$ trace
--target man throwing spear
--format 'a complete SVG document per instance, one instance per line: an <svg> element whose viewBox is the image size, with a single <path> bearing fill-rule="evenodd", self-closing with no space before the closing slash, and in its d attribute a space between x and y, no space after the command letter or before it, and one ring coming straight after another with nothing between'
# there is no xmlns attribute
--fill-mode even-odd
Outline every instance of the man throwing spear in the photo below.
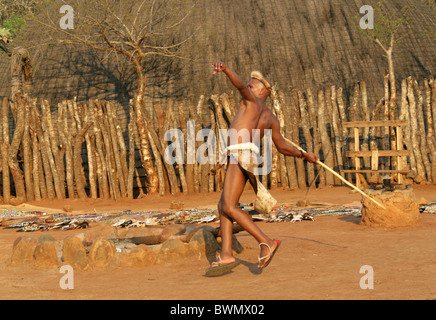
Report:
<svg viewBox="0 0 436 320"><path fill-rule="evenodd" d="M244 189L245 184L249 179L257 194L260 188L266 189L260 184L259 179L254 179L251 173L238 157L233 156L228 164L222 194L218 206L222 244L222 250L217 262L213 262L205 273L212 276L221 275L230 271L240 263L233 255L232 248L232 229L234 220L258 241L260 249L258 264L259 269L265 268L270 262L280 245L280 241L269 237L254 223L250 216L239 207L239 199ZM260 72L253 72L249 83L245 84L240 77L222 62L213 63L214 73L224 72L242 96L242 102L230 126L229 133L233 128L237 133L248 129L250 140L254 135L250 134L255 130L260 130L260 140L266 129L270 129L272 133L272 139L278 151L283 154L289 156L301 157L310 162L314 163L319 159L312 153L306 153L298 150L286 143L284 138L281 134L279 121L267 106L266 101L271 92L271 84L269 80L263 77ZM257 147L254 141L247 142L231 141L228 150L247 149L254 151Z"/></svg>

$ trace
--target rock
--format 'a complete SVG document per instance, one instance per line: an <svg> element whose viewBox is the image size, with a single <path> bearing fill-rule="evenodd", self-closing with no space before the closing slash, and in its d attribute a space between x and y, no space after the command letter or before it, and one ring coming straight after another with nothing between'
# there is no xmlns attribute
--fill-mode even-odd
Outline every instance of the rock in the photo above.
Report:
<svg viewBox="0 0 436 320"><path fill-rule="evenodd" d="M141 228L131 227L133 228L121 229L119 230L118 235L119 233L119 238L129 238L136 237L151 236L155 236L160 237L164 229L165 228L159 227L149 227Z"/></svg>
<svg viewBox="0 0 436 320"><path fill-rule="evenodd" d="M89 258L92 266L99 268L104 268L108 266L112 261L114 257L116 250L115 246L113 242L105 239L97 239L92 245L89 251Z"/></svg>
<svg viewBox="0 0 436 320"><path fill-rule="evenodd" d="M420 184L426 181L426 178L425 177L420 175L416 175L413 179L416 184Z"/></svg>
<svg viewBox="0 0 436 320"><path fill-rule="evenodd" d="M56 241L56 239L52 236L48 234L43 234L45 235L41 235L38 240L40 244L41 243L48 241Z"/></svg>
<svg viewBox="0 0 436 320"><path fill-rule="evenodd" d="M364 197L362 199L362 215L361 224L372 227L393 228L417 225L421 220L419 210L419 206L412 188L411 187L405 190L396 190L392 192L382 192L385 190L364 190L368 195L386 207L386 210L380 207L371 200Z"/></svg>
<svg viewBox="0 0 436 320"><path fill-rule="evenodd" d="M368 179L368 183L372 185L374 185L380 183L381 183L381 178L379 174L373 174L369 175Z"/></svg>
<svg viewBox="0 0 436 320"><path fill-rule="evenodd" d="M243 247L237 239L235 235L233 235L232 238L232 247L235 252L239 254L243 252L242 251L245 249Z"/></svg>
<svg viewBox="0 0 436 320"><path fill-rule="evenodd" d="M72 212L73 210L72 206L70 205L64 205L63 207L63 211L68 212Z"/></svg>
<svg viewBox="0 0 436 320"><path fill-rule="evenodd" d="M87 230L85 234L84 244L85 246L89 246L93 244L96 240L101 239L111 239L116 238L118 237L117 233L117 229L109 224L101 223L94 227Z"/></svg>
<svg viewBox="0 0 436 320"><path fill-rule="evenodd" d="M118 233L119 237L123 239L128 239L137 245L144 244L148 245L161 244L161 236L164 228L146 227L144 228L130 228L126 230L121 229Z"/></svg>
<svg viewBox="0 0 436 320"><path fill-rule="evenodd" d="M134 249L128 252L117 253L113 264L119 267L144 267L156 264L157 256L157 252L150 248L145 245L139 245Z"/></svg>
<svg viewBox="0 0 436 320"><path fill-rule="evenodd" d="M173 200L170 205L170 209L183 209L184 203L180 201L176 200Z"/></svg>
<svg viewBox="0 0 436 320"><path fill-rule="evenodd" d="M65 238L63 243L64 245L62 251L62 256L65 263L71 265L73 268L77 266L81 269L89 264L88 258L86 255L86 251L85 247L82 242L78 237L74 236L70 236Z"/></svg>
<svg viewBox="0 0 436 320"><path fill-rule="evenodd" d="M161 241L162 243L169 239L171 237L175 235L181 235L185 233L186 231L186 227L182 224L175 224L173 225L169 225L164 228L161 235Z"/></svg>
<svg viewBox="0 0 436 320"><path fill-rule="evenodd" d="M44 241L37 245L34 251L35 266L39 269L46 269L55 268L59 266L59 262L55 247L55 241Z"/></svg>
<svg viewBox="0 0 436 320"><path fill-rule="evenodd" d="M21 199L15 197L11 197L9 204L13 206L18 206L24 203L24 201L25 200Z"/></svg>
<svg viewBox="0 0 436 320"><path fill-rule="evenodd" d="M210 261L216 261L216 253L219 249L219 245L215 237L211 232L206 230L202 228L194 233L189 243L190 245L194 242L197 242L202 256L207 258ZM193 247L198 247L194 243Z"/></svg>
<svg viewBox="0 0 436 320"><path fill-rule="evenodd" d="M158 263L171 263L177 260L191 256L190 246L179 239L175 238L170 238L162 244L158 257Z"/></svg>
<svg viewBox="0 0 436 320"><path fill-rule="evenodd" d="M82 270L85 271L91 269L90 259L89 258L86 254L86 252L80 251L78 251L76 257L73 262L71 266L76 269Z"/></svg>
<svg viewBox="0 0 436 320"><path fill-rule="evenodd" d="M36 239L29 237L23 236L18 238L14 241L11 259L11 265L23 265L34 264L34 252L39 243Z"/></svg>
<svg viewBox="0 0 436 320"><path fill-rule="evenodd" d="M418 205L428 205L429 203L429 201L423 197L419 198L417 201Z"/></svg>
<svg viewBox="0 0 436 320"><path fill-rule="evenodd" d="M306 207L310 206L310 204L309 200L305 199L306 200L300 200L295 204L299 207Z"/></svg>

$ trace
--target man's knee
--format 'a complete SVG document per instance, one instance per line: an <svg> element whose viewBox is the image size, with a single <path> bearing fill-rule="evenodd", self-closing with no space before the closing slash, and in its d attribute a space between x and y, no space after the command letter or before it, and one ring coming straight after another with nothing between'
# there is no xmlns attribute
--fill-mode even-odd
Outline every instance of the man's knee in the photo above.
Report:
<svg viewBox="0 0 436 320"><path fill-rule="evenodd" d="M237 206L234 204L232 204L224 200L219 202L219 209L221 206L220 212L221 212L228 215L232 215L233 211L235 210Z"/></svg>
<svg viewBox="0 0 436 320"><path fill-rule="evenodd" d="M223 213L222 202L221 198L220 201L218 203L218 211L219 213Z"/></svg>

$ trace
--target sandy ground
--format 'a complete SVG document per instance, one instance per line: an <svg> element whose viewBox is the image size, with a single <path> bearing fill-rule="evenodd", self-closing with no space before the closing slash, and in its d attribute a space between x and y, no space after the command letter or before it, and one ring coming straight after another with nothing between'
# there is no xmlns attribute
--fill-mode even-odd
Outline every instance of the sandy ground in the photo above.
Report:
<svg viewBox="0 0 436 320"><path fill-rule="evenodd" d="M238 257L243 261L232 273L216 278L205 277L204 272L208 265L207 260L191 261L181 261L174 265L124 269L112 268L89 271L75 271L74 276L74 290L64 290L60 288L59 281L63 275L57 270L44 271L7 266L14 240L21 235L12 230L0 229L0 299L147 299L170 300L186 299L191 300L203 299L235 300L344 299L436 299L436 214L422 214L422 223L418 226L393 230L373 229L360 225L360 218L349 216L322 216L313 221L273 223L258 222L259 226L271 237L282 240L282 245L270 265L260 273L257 269L258 247L256 241L244 231L236 236L245 249ZM221 194L215 193L199 196L150 196L140 200L124 201L95 201L33 202L14 207L21 210L43 210L47 212L58 212L66 203L73 207L74 213L130 210L168 209L172 200L184 201L185 208L195 207L214 208ZM308 197L311 203L347 204L361 200L361 196L344 187L334 187L322 189L311 190ZM277 198L280 204L294 204L305 197L306 190L296 191L272 190L272 194ZM361 268L365 265L372 266L374 273L374 290L360 288ZM417 197L424 197L430 202L436 202L436 185L413 186ZM61 239L83 230L49 231L56 238ZM247 189L240 202L252 202L253 192ZM39 236L42 232L34 232L31 236Z"/></svg>

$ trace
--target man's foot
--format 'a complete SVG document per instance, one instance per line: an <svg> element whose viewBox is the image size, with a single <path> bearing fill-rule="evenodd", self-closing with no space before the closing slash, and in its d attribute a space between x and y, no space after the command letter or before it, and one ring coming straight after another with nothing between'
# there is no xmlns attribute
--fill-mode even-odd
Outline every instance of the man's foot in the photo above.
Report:
<svg viewBox="0 0 436 320"><path fill-rule="evenodd" d="M206 275L209 276L218 276L223 275L230 272L231 271L240 264L240 260L236 259L233 257L229 259L222 260L220 256L218 256L218 261L212 263L210 267L206 271Z"/></svg>
<svg viewBox="0 0 436 320"><path fill-rule="evenodd" d="M261 251L260 250L260 255L258 259L258 269L262 269L268 266L278 249L282 241L274 239L272 244L262 243L259 244Z"/></svg>

